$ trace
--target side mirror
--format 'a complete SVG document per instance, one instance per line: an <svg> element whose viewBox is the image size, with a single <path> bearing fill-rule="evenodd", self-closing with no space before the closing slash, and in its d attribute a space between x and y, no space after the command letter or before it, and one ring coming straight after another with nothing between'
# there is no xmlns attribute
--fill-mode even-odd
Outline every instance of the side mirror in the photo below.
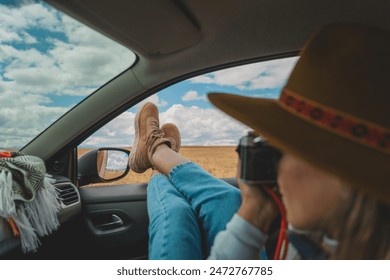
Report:
<svg viewBox="0 0 390 280"><path fill-rule="evenodd" d="M124 149L116 148L98 148L90 151L82 155L78 160L78 177L79 185L81 186L92 183L111 182L122 178L127 175L129 171L129 167L128 162L130 151Z"/></svg>

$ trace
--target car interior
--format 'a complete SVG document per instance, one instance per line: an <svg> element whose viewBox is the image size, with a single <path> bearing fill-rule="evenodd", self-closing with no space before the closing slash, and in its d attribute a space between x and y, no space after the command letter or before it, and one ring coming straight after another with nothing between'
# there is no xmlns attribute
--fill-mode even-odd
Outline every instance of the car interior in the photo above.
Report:
<svg viewBox="0 0 390 280"><path fill-rule="evenodd" d="M54 184L61 200L60 227L50 235L40 239L41 244L36 252L23 252L20 248L20 240L13 235L5 220L0 218L0 258L5 259L148 259L148 223L146 182L127 184L115 183L130 172L127 164L128 150L115 147L99 147L82 156L78 156L78 145L122 113L159 91L189 78L227 68L258 62L298 56L307 38L322 25L334 22L352 22L390 29L390 2L385 0L372 1L368 0L301 0L297 1L279 0L270 1L252 0L132 0L103 1L83 0L44 0L48 4L92 28L134 52L137 58L133 65L109 81L102 81L103 85L53 123L20 150L24 154L37 156L45 162L47 172L55 180ZM106 177L107 160L111 158L121 158L122 166L114 177ZM222 178L236 187L235 177Z"/></svg>

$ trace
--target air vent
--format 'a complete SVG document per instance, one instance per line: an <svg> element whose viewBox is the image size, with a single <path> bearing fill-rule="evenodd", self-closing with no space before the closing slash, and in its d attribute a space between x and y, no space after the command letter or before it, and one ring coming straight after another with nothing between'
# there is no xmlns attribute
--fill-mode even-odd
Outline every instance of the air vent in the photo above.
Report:
<svg viewBox="0 0 390 280"><path fill-rule="evenodd" d="M58 193L59 198L62 203L67 206L78 202L79 200L79 196L75 186L71 184L62 184L58 185L55 185L56 189Z"/></svg>

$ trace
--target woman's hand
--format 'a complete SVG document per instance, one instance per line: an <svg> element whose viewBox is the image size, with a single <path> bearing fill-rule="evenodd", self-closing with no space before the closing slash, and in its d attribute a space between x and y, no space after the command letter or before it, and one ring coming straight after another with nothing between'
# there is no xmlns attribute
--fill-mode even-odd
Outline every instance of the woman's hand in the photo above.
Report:
<svg viewBox="0 0 390 280"><path fill-rule="evenodd" d="M240 216L255 226L264 233L268 234L269 229L273 220L277 217L278 211L276 204L273 202L272 198L263 191L261 186L248 185L241 181L238 173L237 179L239 187L241 191L242 203L240 208L237 213ZM236 170L240 170L239 168Z"/></svg>

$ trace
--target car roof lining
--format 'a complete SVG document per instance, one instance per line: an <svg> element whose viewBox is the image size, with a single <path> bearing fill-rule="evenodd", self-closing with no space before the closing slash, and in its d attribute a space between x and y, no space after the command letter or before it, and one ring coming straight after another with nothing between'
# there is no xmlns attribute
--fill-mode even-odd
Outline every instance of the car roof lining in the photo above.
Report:
<svg viewBox="0 0 390 280"><path fill-rule="evenodd" d="M110 9L107 9L107 1L85 0L49 1L48 2L75 18L97 30L118 42L136 51L151 54L168 54L195 45L201 39L201 35L198 29L195 25L173 0L161 0L157 1L149 0L120 0L110 1Z"/></svg>
<svg viewBox="0 0 390 280"><path fill-rule="evenodd" d="M265 1L257 0L141 0L123 0L107 1L85 0L44 0L52 5L141 55L167 55L187 48L202 42L205 37L210 38L235 34L234 30L239 29L243 38L249 35L262 39L262 45L282 37L291 38L304 34L308 35L315 29L328 22L341 21L348 21L365 22L389 27L387 9L390 5L387 0L377 0L374 6L370 0L302 0L298 1L282 0ZM291 49L289 45L283 47L287 47Z"/></svg>

